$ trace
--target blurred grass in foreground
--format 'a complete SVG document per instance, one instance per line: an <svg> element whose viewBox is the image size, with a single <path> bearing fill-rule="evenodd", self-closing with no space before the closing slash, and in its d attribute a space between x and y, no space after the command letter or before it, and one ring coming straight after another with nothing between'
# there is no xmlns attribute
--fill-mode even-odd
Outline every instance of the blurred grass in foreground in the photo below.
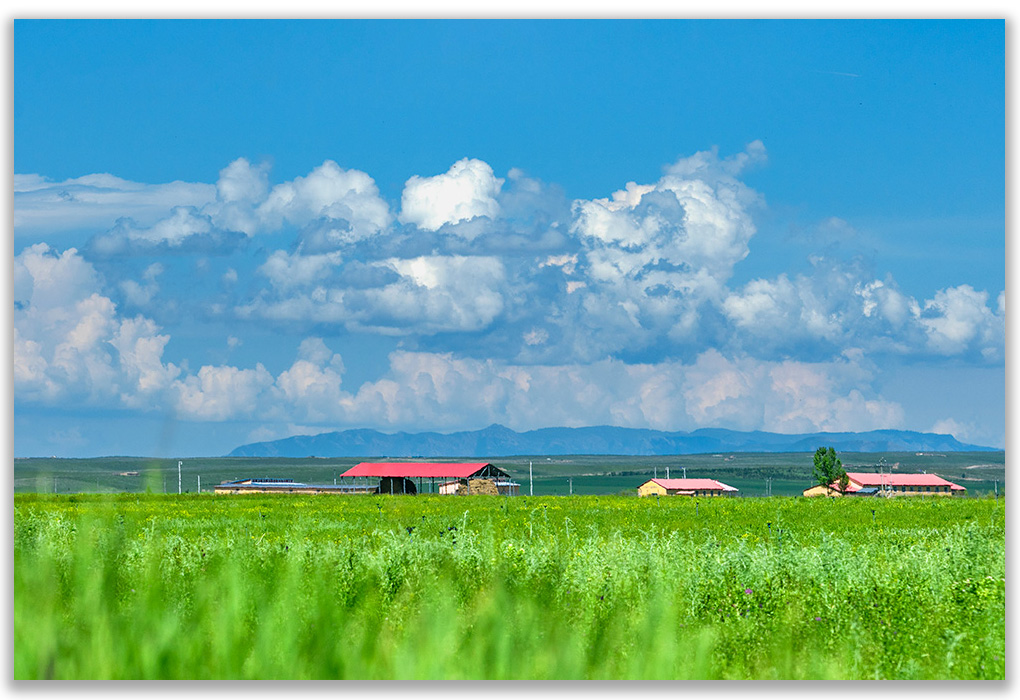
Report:
<svg viewBox="0 0 1020 700"><path fill-rule="evenodd" d="M1004 501L972 499L644 499L582 496L569 498L215 496L184 495L52 496L16 495L14 529L14 678L443 678L1005 678L1005 556Z"/></svg>

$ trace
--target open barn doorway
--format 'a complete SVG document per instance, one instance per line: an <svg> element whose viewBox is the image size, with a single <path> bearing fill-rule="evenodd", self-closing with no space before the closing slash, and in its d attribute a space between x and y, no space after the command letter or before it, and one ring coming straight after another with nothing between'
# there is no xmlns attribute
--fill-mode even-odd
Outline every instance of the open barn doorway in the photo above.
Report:
<svg viewBox="0 0 1020 700"><path fill-rule="evenodd" d="M382 477L380 481L379 494L398 494L417 495L417 489L414 483L410 478L400 477Z"/></svg>

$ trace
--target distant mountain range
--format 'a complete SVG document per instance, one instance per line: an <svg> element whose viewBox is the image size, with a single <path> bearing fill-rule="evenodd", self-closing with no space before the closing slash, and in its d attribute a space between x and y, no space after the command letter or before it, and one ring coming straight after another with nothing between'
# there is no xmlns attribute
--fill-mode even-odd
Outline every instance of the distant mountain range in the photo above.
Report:
<svg viewBox="0 0 1020 700"><path fill-rule="evenodd" d="M672 432L604 426L577 428L546 428L519 433L495 423L484 429L443 434L434 432L388 434L369 429L356 429L247 444L234 449L228 456L261 457L385 457L396 458L419 457L502 457L520 455L629 455L638 456L740 452L813 452L820 446L831 446L840 451L859 452L999 451L993 448L962 443L950 435L894 430L837 433L779 434L759 431L743 432L724 429L701 429L690 432Z"/></svg>

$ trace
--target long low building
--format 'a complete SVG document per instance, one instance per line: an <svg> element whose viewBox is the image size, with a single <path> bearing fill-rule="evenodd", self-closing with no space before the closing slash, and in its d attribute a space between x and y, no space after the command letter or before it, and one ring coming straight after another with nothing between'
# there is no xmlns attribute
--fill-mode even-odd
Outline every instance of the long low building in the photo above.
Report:
<svg viewBox="0 0 1020 700"><path fill-rule="evenodd" d="M356 465L342 474L341 479L364 480L378 480L379 493L404 494L429 493L442 493L518 495L520 485L512 480L508 473L490 463L474 462L470 463L420 462L364 462Z"/></svg>
<svg viewBox="0 0 1020 700"><path fill-rule="evenodd" d="M270 493L343 495L350 494L369 494L378 492L378 486L351 484L330 485L326 484L307 484L296 482L291 479L273 478L249 478L237 480L226 481L214 486L214 494L241 494Z"/></svg>
<svg viewBox="0 0 1020 700"><path fill-rule="evenodd" d="M713 479L701 478L664 479L654 478L638 486L638 496L668 495L693 496L702 497L729 495L736 494L738 489Z"/></svg>
<svg viewBox="0 0 1020 700"><path fill-rule="evenodd" d="M828 486L818 485L805 490L802 495L809 497L818 496L830 496L834 497L871 494L882 496L963 495L967 489L934 474L900 474L847 472L849 483L845 494L841 493L836 482Z"/></svg>

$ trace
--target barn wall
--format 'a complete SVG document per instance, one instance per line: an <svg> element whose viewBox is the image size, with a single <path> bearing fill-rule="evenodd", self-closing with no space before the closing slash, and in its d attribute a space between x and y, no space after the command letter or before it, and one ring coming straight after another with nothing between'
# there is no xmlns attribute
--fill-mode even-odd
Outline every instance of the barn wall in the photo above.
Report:
<svg viewBox="0 0 1020 700"><path fill-rule="evenodd" d="M638 495L644 497L644 496L663 495L667 495L666 489L653 481L649 481L638 486Z"/></svg>

